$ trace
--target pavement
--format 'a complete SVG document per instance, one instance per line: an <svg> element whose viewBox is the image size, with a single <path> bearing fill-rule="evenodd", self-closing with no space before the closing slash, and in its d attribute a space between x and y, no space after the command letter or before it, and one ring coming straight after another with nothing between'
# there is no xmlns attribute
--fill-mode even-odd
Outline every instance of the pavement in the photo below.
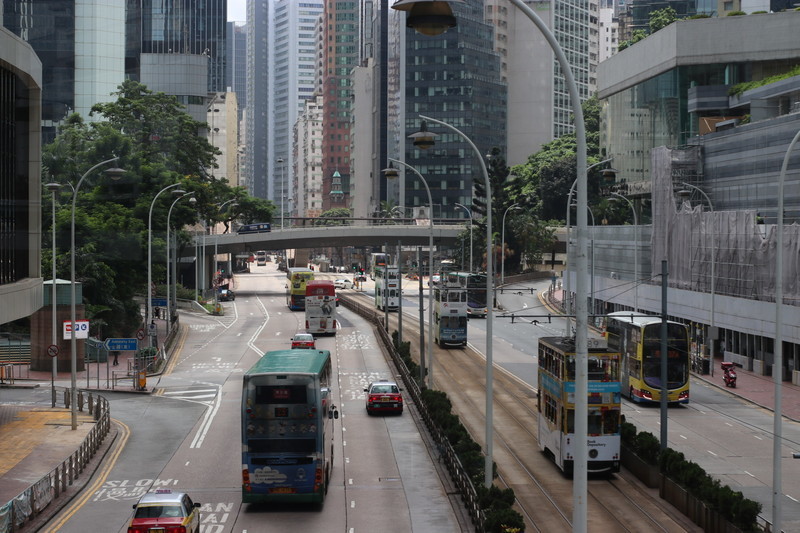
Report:
<svg viewBox="0 0 800 533"><path fill-rule="evenodd" d="M11 385L0 384L0 508L51 471L77 450L94 423L89 415L80 414L76 432L72 430L69 409L34 403L32 393L30 405L18 400L10 402L4 392L9 387L28 389L50 386L51 373L29 371ZM774 408L774 385L771 376L761 376L737 367L737 388L725 388L719 358L714 363L714 376L692 373L692 379L704 381L744 400L770 410ZM78 387L100 392L134 392L132 380L119 384L112 391L104 377L117 369L128 369L133 352L123 352L118 358L118 365L114 366L112 361L90 366L91 375L87 382L86 370L77 374ZM782 412L786 418L800 422L800 387L785 382L782 387ZM539 291L540 300L555 313L559 303L557 291L548 296L547 291ZM55 382L57 386L69 386L71 375L67 373L59 373ZM49 513L53 517L61 506L54 502L37 521L40 525ZM158 321L160 338L165 334L163 321ZM33 530L29 523L20 531ZM83 473L85 478L92 477L87 473Z"/></svg>

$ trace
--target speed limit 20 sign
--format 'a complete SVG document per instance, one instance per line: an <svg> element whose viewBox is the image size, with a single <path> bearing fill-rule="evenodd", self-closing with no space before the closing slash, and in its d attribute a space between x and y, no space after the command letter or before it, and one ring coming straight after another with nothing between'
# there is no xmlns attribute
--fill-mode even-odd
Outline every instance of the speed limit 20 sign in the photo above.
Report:
<svg viewBox="0 0 800 533"><path fill-rule="evenodd" d="M76 320L75 322L76 330L75 339L87 339L89 335L89 320ZM72 337L72 322L69 320L63 322L63 340L70 340Z"/></svg>

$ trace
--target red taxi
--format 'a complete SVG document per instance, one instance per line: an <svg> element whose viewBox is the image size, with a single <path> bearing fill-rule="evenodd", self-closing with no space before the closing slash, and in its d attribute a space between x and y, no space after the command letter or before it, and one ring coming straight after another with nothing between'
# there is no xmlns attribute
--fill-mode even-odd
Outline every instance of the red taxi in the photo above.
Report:
<svg viewBox="0 0 800 533"><path fill-rule="evenodd" d="M309 333L298 333L293 336L291 343L291 349L315 349L315 340L313 335Z"/></svg>
<svg viewBox="0 0 800 533"><path fill-rule="evenodd" d="M368 414L381 413L379 412L402 414L403 410L403 398L401 394L402 389L394 382L386 380L381 380L369 384L364 390L367 394L366 401L366 409Z"/></svg>
<svg viewBox="0 0 800 533"><path fill-rule="evenodd" d="M194 503L187 494L182 492L174 492L170 489L159 489L154 492L145 494L138 503L133 505L134 513L128 528L127 533L200 533L200 503Z"/></svg>

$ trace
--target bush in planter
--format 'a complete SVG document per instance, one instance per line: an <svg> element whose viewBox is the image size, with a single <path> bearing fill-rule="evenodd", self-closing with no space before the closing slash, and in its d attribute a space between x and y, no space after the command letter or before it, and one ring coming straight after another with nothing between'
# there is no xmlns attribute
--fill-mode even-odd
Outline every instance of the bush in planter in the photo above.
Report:
<svg viewBox="0 0 800 533"><path fill-rule="evenodd" d="M621 425L620 434L622 443L628 447L635 449L635 441L637 433L637 429L635 425L630 423L624 422Z"/></svg>
<svg viewBox="0 0 800 533"><path fill-rule="evenodd" d="M486 517L484 524L485 531L493 533L524 532L524 521L521 515L516 511L512 507L515 502L515 495L513 489L501 489L493 485L487 489L485 486L478 486L477 490L478 494L478 504L484 511Z"/></svg>
<svg viewBox="0 0 800 533"><path fill-rule="evenodd" d="M660 450L660 441L652 433L646 432L641 432L636 435L634 448L638 456L647 463L653 465L658 465L658 457Z"/></svg>

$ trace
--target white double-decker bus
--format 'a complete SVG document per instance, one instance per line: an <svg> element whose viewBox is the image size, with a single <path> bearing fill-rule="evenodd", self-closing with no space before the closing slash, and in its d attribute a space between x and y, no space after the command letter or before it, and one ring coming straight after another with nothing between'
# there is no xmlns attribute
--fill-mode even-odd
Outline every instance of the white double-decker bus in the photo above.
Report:
<svg viewBox="0 0 800 533"><path fill-rule="evenodd" d="M400 276L398 266L388 265L381 267L375 267L375 302L376 308L385 311L387 307L389 311L395 311L399 309L400 286Z"/></svg>

